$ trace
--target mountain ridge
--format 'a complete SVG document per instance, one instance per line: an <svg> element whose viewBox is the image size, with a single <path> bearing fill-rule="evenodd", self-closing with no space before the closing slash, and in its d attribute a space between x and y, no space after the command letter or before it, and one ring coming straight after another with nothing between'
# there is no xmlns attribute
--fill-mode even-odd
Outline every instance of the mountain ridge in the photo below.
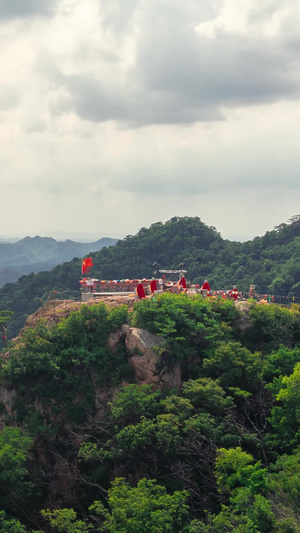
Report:
<svg viewBox="0 0 300 533"><path fill-rule="evenodd" d="M203 223L199 217L174 217L165 223L159 222L153 224L148 228L141 228L137 234L118 241L114 246L106 247L96 252L88 251L94 261L90 276L100 279L152 278L158 269L176 269L183 263L187 271L187 281L202 284L207 277L213 290L229 290L235 284L240 292L248 293L250 284L256 285L256 293L282 296L284 302L288 302L287 298L296 303L300 303L300 267L299 263L300 245L300 217L294 217L290 223L282 224L263 236L244 243L224 240L216 229ZM0 310L10 310L14 312L14 317L9 326L9 336L15 336L23 326L27 316L32 313L40 306L43 295L55 290L64 298L80 299L81 258L83 253L69 261L56 265L52 270L26 274L20 278L17 283L10 283L0 288Z"/></svg>
<svg viewBox="0 0 300 533"><path fill-rule="evenodd" d="M0 242L0 287L8 283L15 282L21 276L32 272L36 273L45 270L49 270L62 263L71 260L75 257L81 257L92 252L98 251L104 247L112 246L118 241L116 239L105 237L93 242L85 243L78 242L68 239L65 241L58 241L51 237L41 237L38 234L34 237L27 236L14 243L6 243Z"/></svg>

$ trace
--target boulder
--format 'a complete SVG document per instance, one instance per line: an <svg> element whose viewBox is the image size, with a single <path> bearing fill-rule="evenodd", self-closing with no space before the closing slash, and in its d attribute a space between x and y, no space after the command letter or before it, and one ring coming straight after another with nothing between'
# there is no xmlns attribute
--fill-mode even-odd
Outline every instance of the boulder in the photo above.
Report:
<svg viewBox="0 0 300 533"><path fill-rule="evenodd" d="M125 344L130 356L129 362L134 368L137 382L141 384L151 384L159 388L165 385L172 388L180 388L181 384L181 367L178 362L170 369L163 364L164 342L164 338L140 328L128 328L125 339Z"/></svg>

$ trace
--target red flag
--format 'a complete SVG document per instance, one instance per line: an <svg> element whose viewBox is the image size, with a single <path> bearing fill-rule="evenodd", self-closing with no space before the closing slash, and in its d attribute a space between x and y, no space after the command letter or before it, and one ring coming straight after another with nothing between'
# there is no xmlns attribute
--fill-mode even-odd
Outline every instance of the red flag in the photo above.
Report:
<svg viewBox="0 0 300 533"><path fill-rule="evenodd" d="M82 276L85 272L89 272L91 267L93 266L92 258L90 256L89 258L83 259L82 262Z"/></svg>

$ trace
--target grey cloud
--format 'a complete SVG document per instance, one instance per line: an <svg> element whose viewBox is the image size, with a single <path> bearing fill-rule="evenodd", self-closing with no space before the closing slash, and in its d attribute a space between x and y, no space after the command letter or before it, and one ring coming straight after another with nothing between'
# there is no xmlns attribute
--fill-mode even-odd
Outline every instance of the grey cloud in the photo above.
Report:
<svg viewBox="0 0 300 533"><path fill-rule="evenodd" d="M181 107L178 96L165 93L154 93L144 88L121 89L119 92L113 87L109 90L99 82L83 76L65 78L64 82L70 94L66 107L61 103L56 104L60 112L73 109L81 118L95 122L102 122L112 120L123 122L133 126L138 126L154 124L190 123L196 121L221 120L223 116L219 109L208 106L197 106L192 101Z"/></svg>
<svg viewBox="0 0 300 533"><path fill-rule="evenodd" d="M151 161L146 158L144 162L138 159L127 163L123 161L123 167L115 172L111 169L111 178L109 182L110 186L119 190L124 190L145 195L154 196L167 196L171 194L193 195L198 194L207 194L216 190L233 189L237 187L243 189L245 185L239 183L239 178L233 170L230 174L216 165L214 166L202 161L200 156L190 154L186 157L179 153L172 161L167 162L163 160L156 161L155 155ZM227 176L225 183L224 176Z"/></svg>
<svg viewBox="0 0 300 533"><path fill-rule="evenodd" d="M157 168L139 168L125 174L120 175L111 179L110 186L117 190L122 190L149 196L168 196L172 194L177 195L179 194L192 196L213 193L229 192L234 193L256 186L274 189L283 185L283 174L275 168L275 165L262 173L261 169L259 174L255 174L256 169L251 167L247 169L237 169L231 174L227 174L225 169L217 168L212 171L208 168L201 168L201 164L196 167L187 163L183 166L164 171L161 167ZM289 178L284 181L285 188L299 190L299 178L297 181L297 171L293 168L293 173Z"/></svg>
<svg viewBox="0 0 300 533"><path fill-rule="evenodd" d="M114 32L116 37L137 28L143 32L146 26L153 28L167 24L177 24L181 26L185 23L188 25L196 19L199 23L208 20L216 13L211 4L204 0L185 0L183 9L180 0L172 0L172 2L161 2L161 0L156 0L146 3L141 0L101 0L99 7L99 12L101 16L104 29ZM214 1L215 8L222 2L219 0Z"/></svg>
<svg viewBox="0 0 300 533"><path fill-rule="evenodd" d="M77 75L69 76L56 74L57 82L67 90L69 97L56 104L57 112L73 111L86 120L97 122L113 120L133 126L156 124L175 124L222 120L222 108L275 102L282 99L300 99L300 83L297 45L291 45L292 37L272 38L252 38L220 32L212 39L203 36L194 29L200 22L214 16L210 10L203 10L203 4L190 0L184 3L178 1L162 4L156 0L146 4L133 0L124 7L124 3L116 0L111 5L105 0L101 4L104 13L102 21L106 28L116 31L123 15L129 32L131 18L139 22L135 62L120 78L119 73L124 65L114 57L114 65L99 51L99 69L95 68L95 76ZM110 66L110 75L101 76L101 66L103 62ZM271 1L269 8L275 9L276 5Z"/></svg>
<svg viewBox="0 0 300 533"><path fill-rule="evenodd" d="M34 15L39 14L47 16L51 15L54 11L58 0L0 0L0 18L4 19L21 18Z"/></svg>
<svg viewBox="0 0 300 533"><path fill-rule="evenodd" d="M99 10L102 20L103 26L112 30L117 34L123 34L130 29L132 23L132 19L140 3L140 0L128 0L124 1L116 0L101 0L99 6Z"/></svg>
<svg viewBox="0 0 300 533"><path fill-rule="evenodd" d="M287 0L264 0L264 2L258 1L256 0L256 2L254 1L250 10L248 14L248 22L253 23L259 23L269 21L279 8L283 8L284 4L288 5ZM291 5L290 0L288 0L290 6Z"/></svg>
<svg viewBox="0 0 300 533"><path fill-rule="evenodd" d="M229 153L222 151L219 146L211 157L206 157L205 151L179 150L171 155L166 154L162 157L153 151L153 157L140 157L138 153L131 154L131 158L125 157L121 164L115 170L112 163L106 172L110 175L109 184L112 188L150 196L158 195L167 197L171 194L195 195L224 192L236 193L252 187L275 189L283 186L288 190L300 190L299 174L300 156L291 154L285 157L279 154L274 153L273 147L266 148L264 154L255 149L255 156L247 150L240 154L235 152Z"/></svg>
<svg viewBox="0 0 300 533"><path fill-rule="evenodd" d="M153 57L152 51L147 51L128 75L128 83L123 85L114 84L113 80L105 80L101 81L83 76L64 77L62 82L69 92L70 98L69 104L78 115L85 119L97 122L115 120L138 126L153 124L187 123L222 119L222 107L227 106L237 106L273 102L283 99L298 99L300 95L297 71L292 68L298 60L275 44L260 42L255 45L247 40L221 39L212 46L201 38L197 49L188 43L172 47L172 51L165 48L160 50L159 58Z"/></svg>
<svg viewBox="0 0 300 533"><path fill-rule="evenodd" d="M3 110L11 109L17 106L19 99L17 93L14 89L10 88L4 88L3 86L1 90L0 88L0 109Z"/></svg>
<svg viewBox="0 0 300 533"><path fill-rule="evenodd" d="M265 102L284 97L299 97L299 76L295 75L298 71L298 55L288 48L286 40L278 38L252 38L229 34L219 31L213 39L203 37L193 29L198 23L196 18L193 25L191 20L186 21L183 13L182 22L172 20L171 9L169 18L165 18L164 23L158 24L153 20L145 28L138 50L136 70L148 90L163 92L178 96L178 103L186 104L192 101L197 107L209 105L223 106Z"/></svg>

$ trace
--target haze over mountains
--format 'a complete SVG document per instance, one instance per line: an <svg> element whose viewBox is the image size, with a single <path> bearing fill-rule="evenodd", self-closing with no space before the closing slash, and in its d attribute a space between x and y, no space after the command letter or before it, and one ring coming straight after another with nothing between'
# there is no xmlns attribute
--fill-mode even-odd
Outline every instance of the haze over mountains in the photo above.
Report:
<svg viewBox="0 0 300 533"><path fill-rule="evenodd" d="M58 241L52 238L36 236L34 237L26 237L14 243L0 242L0 287L9 282L15 282L20 276L34 272L47 271L64 262L72 260L75 257L82 257L90 253L98 251L105 247L114 245L118 239L108 238L102 238L94 242L86 243L77 242L70 240L62 241Z"/></svg>

